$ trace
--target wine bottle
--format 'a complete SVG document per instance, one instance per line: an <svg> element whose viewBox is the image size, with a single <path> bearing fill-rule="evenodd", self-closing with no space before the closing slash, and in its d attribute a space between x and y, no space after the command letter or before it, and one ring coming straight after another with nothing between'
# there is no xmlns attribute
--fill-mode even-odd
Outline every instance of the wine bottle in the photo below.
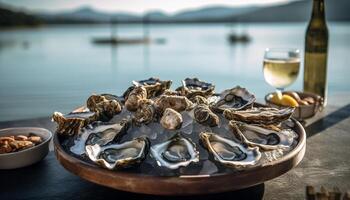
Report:
<svg viewBox="0 0 350 200"><path fill-rule="evenodd" d="M328 30L325 17L325 7L324 0L313 0L313 6L311 18L308 25L306 33L305 44L304 74L304 91L314 93L320 95L324 100L323 104L325 107L327 100L327 63L328 41Z"/></svg>

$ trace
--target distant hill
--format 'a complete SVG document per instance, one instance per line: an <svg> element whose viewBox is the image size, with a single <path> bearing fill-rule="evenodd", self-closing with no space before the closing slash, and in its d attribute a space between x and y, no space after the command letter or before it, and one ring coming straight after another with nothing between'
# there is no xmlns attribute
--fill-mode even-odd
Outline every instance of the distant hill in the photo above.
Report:
<svg viewBox="0 0 350 200"><path fill-rule="evenodd" d="M301 1L293 1L289 3L280 5L274 5L266 7L233 7L219 6L202 8L191 10L183 11L173 15L169 15L159 11L151 12L146 14L148 21L155 23L177 23L200 22L229 22L233 21L248 22L293 22L306 21L310 18L312 7L312 0L303 0ZM138 23L142 21L143 16L136 15L131 13L106 13L94 10L92 8L84 7L74 11L52 14L39 14L38 16L43 20L54 22L58 19L65 20L73 20L90 22L95 23L108 22L112 19L117 20L121 23ZM348 11L350 7L350 0L326 0L326 16L329 21L350 21L350 12Z"/></svg>
<svg viewBox="0 0 350 200"><path fill-rule="evenodd" d="M247 14L243 14L239 16L239 21L246 22L288 22L293 21L297 22L304 21L308 21L311 15L312 7L312 1L298 1L287 4L270 7L266 7ZM350 11L349 13L350 5L350 0L325 0L326 13L326 17L328 21L350 21Z"/></svg>
<svg viewBox="0 0 350 200"><path fill-rule="evenodd" d="M49 24L91 23L108 23L112 20L121 23L139 23L146 19L152 23L182 23L231 22L235 21L244 22L293 22L308 21L311 15L312 5L312 0L302 0L300 1L294 1L284 4L261 7L236 7L218 6L187 10L171 15L159 11L155 11L147 13L143 16L131 13L122 12L110 13L99 11L89 7L82 7L76 10L56 13L33 13L30 15L27 13L12 11L4 8L0 9L0 26L15 24L36 24L41 22ZM326 8L326 16L329 21L350 21L350 0L325 0Z"/></svg>
<svg viewBox="0 0 350 200"><path fill-rule="evenodd" d="M0 27L22 26L36 26L40 24L41 24L42 21L39 18L29 14L22 12L13 11L7 8L1 7L0 8Z"/></svg>

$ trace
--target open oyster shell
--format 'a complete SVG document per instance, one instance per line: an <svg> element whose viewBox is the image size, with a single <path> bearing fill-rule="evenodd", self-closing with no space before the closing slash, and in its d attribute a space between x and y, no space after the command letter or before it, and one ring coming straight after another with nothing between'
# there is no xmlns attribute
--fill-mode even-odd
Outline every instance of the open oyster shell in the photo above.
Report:
<svg viewBox="0 0 350 200"><path fill-rule="evenodd" d="M181 112L186 110L190 110L193 108L194 104L184 96L175 96L165 95L161 95L157 100L156 98L155 104L160 113L162 113L164 112L166 108L171 108L178 112Z"/></svg>
<svg viewBox="0 0 350 200"><path fill-rule="evenodd" d="M234 141L220 136L214 133L202 132L200 134L200 138L204 146L213 156L215 160L219 163L228 167L239 168L254 165L260 160L261 154L258 147L251 148L242 143L238 143Z"/></svg>
<svg viewBox="0 0 350 200"><path fill-rule="evenodd" d="M141 137L119 144L114 144L103 146L98 144L92 145L86 145L86 151L88 156L90 160L110 170L115 169L126 168L134 166L140 164L145 158L148 152L149 146L149 140L145 137Z"/></svg>
<svg viewBox="0 0 350 200"><path fill-rule="evenodd" d="M171 80L167 80L163 81L158 78L151 77L150 79L138 81L133 81L133 85L137 87L138 86L142 86L146 89L147 93L147 98L151 98L156 97L164 93L164 91L169 89L172 83L172 81Z"/></svg>
<svg viewBox="0 0 350 200"><path fill-rule="evenodd" d="M256 125L252 125L241 122L233 121L233 120L229 122L229 126L232 128L233 132L238 139L249 146L254 147L259 147L262 151L266 151L278 149L286 149L290 148L293 143L294 139L296 135L291 129L287 129L276 131L277 128L271 129L266 126Z"/></svg>
<svg viewBox="0 0 350 200"><path fill-rule="evenodd" d="M177 91L179 91L181 95L185 96L190 99L194 98L195 96L199 96L208 97L214 94L214 91L215 87L213 84L202 81L197 78L186 78L186 79L182 81L182 86L177 89Z"/></svg>
<svg viewBox="0 0 350 200"><path fill-rule="evenodd" d="M160 124L165 128L171 130L179 129L181 126L183 121L182 116L181 114L174 110L170 108L166 108L163 114L163 115L160 120Z"/></svg>
<svg viewBox="0 0 350 200"><path fill-rule="evenodd" d="M183 137L181 133L176 133L173 137L166 141L162 143L155 145L151 147L151 153L152 157L156 160L158 165L171 169L177 169L180 167L184 167L188 166L191 162L199 162L199 153L196 148L196 145L190 139Z"/></svg>
<svg viewBox="0 0 350 200"><path fill-rule="evenodd" d="M239 110L239 111L228 109L224 110L224 117L229 120L230 120L240 121L252 124L263 124L267 125L272 124L278 124L290 118L294 111L294 108L285 108L281 109L266 107L257 107L259 108L255 108L244 110Z"/></svg>
<svg viewBox="0 0 350 200"><path fill-rule="evenodd" d="M85 146L88 145L92 145L96 144L101 145L105 145L113 141L117 141L122 135L126 133L127 130L129 125L129 121L125 120L120 121L122 122L116 123L108 123L96 122L82 129L81 130L74 141L74 145L70 148L70 151L77 155L83 155L85 152Z"/></svg>
<svg viewBox="0 0 350 200"><path fill-rule="evenodd" d="M210 110L209 106L204 104L199 104L201 105L197 105L194 109L194 117L197 122L202 124L205 125L212 126L210 127L218 126L219 122L219 117L214 113Z"/></svg>
<svg viewBox="0 0 350 200"><path fill-rule="evenodd" d="M256 99L254 94L251 93L247 90L246 89L239 86L236 86L235 88L224 90L220 95L213 107L217 112L223 112L225 109L238 110L249 108L251 108Z"/></svg>
<svg viewBox="0 0 350 200"><path fill-rule="evenodd" d="M107 121L111 119L115 115L121 112L122 110L122 105L118 97L113 95L107 94L104 94L100 95L92 95L88 98L87 102L87 106L88 108L91 112L95 112L96 118L97 119L101 121Z"/></svg>
<svg viewBox="0 0 350 200"><path fill-rule="evenodd" d="M126 98L125 103L126 108L130 111L136 111L138 109L139 105L139 101L147 98L147 93L146 89L142 86L137 86L131 91L130 92Z"/></svg>

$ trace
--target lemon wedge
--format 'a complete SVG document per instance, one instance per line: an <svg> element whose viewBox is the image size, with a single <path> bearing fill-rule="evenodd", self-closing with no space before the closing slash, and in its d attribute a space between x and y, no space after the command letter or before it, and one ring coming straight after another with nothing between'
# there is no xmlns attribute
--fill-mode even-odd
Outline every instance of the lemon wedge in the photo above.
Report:
<svg viewBox="0 0 350 200"><path fill-rule="evenodd" d="M275 94L277 93L273 94L270 100L272 102L275 104L284 106L293 107L298 107L299 105L297 101L292 97L286 94L284 94L283 93L282 98L279 98L277 94Z"/></svg>

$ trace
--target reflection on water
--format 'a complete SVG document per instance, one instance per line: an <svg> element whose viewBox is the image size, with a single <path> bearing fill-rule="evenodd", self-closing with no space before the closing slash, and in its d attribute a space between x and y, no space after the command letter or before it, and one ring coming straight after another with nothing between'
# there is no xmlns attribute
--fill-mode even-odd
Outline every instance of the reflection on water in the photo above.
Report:
<svg viewBox="0 0 350 200"><path fill-rule="evenodd" d="M107 93L122 94L127 87L131 84L131 80L145 79L151 76L156 76L165 79L173 79L175 89L183 78L195 76L214 83L218 91L238 84L247 87L258 96L261 100L266 92L274 90L264 80L262 73L262 61L264 49L268 47L286 47L303 49L304 37L306 24L250 24L247 32L252 38L251 43L241 44L230 44L226 38L231 29L224 24L151 25L151 38L160 38L160 43L153 43L148 45L100 46L91 43L92 38L110 35L109 25L72 25L50 26L34 29L7 30L0 32L0 121L50 115L55 110L66 112L83 103L91 93ZM349 74L348 62L350 64L350 24L330 24L329 79L330 94L339 91L349 91L348 86L350 82L344 74ZM143 36L142 27L138 25L119 25L118 30L118 36L122 37L139 38ZM290 88L300 90L302 86L302 74Z"/></svg>

